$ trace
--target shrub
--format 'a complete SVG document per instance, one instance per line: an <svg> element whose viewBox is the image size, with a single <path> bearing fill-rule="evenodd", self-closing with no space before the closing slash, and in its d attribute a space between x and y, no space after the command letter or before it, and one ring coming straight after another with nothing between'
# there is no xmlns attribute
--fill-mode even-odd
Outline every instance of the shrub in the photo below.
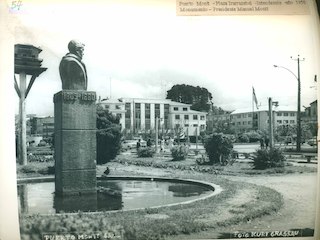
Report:
<svg viewBox="0 0 320 240"><path fill-rule="evenodd" d="M178 161L185 160L186 156L187 158L188 153L187 148L185 146L179 145L181 146L173 147L171 150L172 155L173 159L173 161Z"/></svg>
<svg viewBox="0 0 320 240"><path fill-rule="evenodd" d="M208 157L204 155L202 155L196 159L196 163L199 165L207 165L210 161Z"/></svg>
<svg viewBox="0 0 320 240"><path fill-rule="evenodd" d="M143 157L141 158L148 157L153 157L154 153L155 155L155 151L154 149L150 147L145 147L147 148L139 148L138 153L137 151L138 157Z"/></svg>
<svg viewBox="0 0 320 240"><path fill-rule="evenodd" d="M232 141L229 137L225 135L220 133L221 134L214 133L206 138L204 146L210 161L209 163L211 164L220 162L220 163L224 164L229 157L232 151L233 147Z"/></svg>
<svg viewBox="0 0 320 240"><path fill-rule="evenodd" d="M257 169L264 169L278 167L284 167L284 164L285 158L281 150L277 148L273 148L268 150L266 149L257 150L256 155L253 159L254 161L254 168Z"/></svg>
<svg viewBox="0 0 320 240"><path fill-rule="evenodd" d="M249 137L245 134L241 134L238 138L239 142L244 143L248 143L249 141Z"/></svg>

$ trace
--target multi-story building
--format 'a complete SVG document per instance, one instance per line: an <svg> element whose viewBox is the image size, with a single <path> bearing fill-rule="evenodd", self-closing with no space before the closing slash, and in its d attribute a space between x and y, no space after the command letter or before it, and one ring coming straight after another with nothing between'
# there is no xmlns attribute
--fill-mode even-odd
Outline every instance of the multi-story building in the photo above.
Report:
<svg viewBox="0 0 320 240"><path fill-rule="evenodd" d="M190 109L191 105L172 101L167 99L150 99L128 98L121 98L117 100L112 100L101 101L100 105L109 110L111 113L116 114L120 117L120 122L123 131L125 129L128 131L136 133L146 131L155 130L156 126L156 119L158 119L159 129L168 130L173 130L179 128L183 128L186 133L190 136L194 136L201 131L206 129L206 113L192 110Z"/></svg>
<svg viewBox="0 0 320 240"><path fill-rule="evenodd" d="M251 108L243 109L237 109L231 113L231 123L232 127L236 132L240 132L254 129L255 130L268 130L269 124L269 114L267 106L260 106L259 109L255 109L253 112ZM290 125L297 125L297 110L291 107L281 106L273 106L272 110L274 118L274 125L275 127L283 125L285 126Z"/></svg>
<svg viewBox="0 0 320 240"><path fill-rule="evenodd" d="M302 120L306 122L312 123L316 123L317 125L317 100L316 100L312 102L309 107L306 107L304 112Z"/></svg>
<svg viewBox="0 0 320 240"><path fill-rule="evenodd" d="M207 130L210 131L214 131L218 129L219 127L224 126L229 126L231 122L231 112L233 111L222 111L217 113L212 111L208 113L207 120Z"/></svg>
<svg viewBox="0 0 320 240"><path fill-rule="evenodd" d="M31 129L31 135L36 135L44 137L51 137L54 132L54 117L50 116L43 117L37 116L38 117L33 117L30 119Z"/></svg>
<svg viewBox="0 0 320 240"><path fill-rule="evenodd" d="M122 131L125 127L125 114L126 112L125 107L125 103L118 99L107 99L99 102L99 105L108 110L114 115L118 117L120 122L121 127Z"/></svg>

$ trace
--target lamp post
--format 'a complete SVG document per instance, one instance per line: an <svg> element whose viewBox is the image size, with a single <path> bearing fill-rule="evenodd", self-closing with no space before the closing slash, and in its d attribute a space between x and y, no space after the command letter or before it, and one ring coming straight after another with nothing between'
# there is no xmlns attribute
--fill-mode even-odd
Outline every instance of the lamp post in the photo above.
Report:
<svg viewBox="0 0 320 240"><path fill-rule="evenodd" d="M287 68L282 66L274 65L274 67L281 68L282 68L288 71L297 79L298 83L298 94L297 99L298 97L297 104L297 133L296 150L297 152L301 150L301 89L300 70L300 61L304 61L304 58L302 59L301 60L299 54L297 59L293 59L291 56L291 59L297 61L298 67L298 75L294 74L291 70Z"/></svg>

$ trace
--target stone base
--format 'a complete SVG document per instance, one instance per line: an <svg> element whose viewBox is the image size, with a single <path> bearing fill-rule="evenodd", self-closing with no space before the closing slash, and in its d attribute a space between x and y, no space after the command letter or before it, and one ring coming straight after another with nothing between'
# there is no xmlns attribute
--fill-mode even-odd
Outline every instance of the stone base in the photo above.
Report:
<svg viewBox="0 0 320 240"><path fill-rule="evenodd" d="M81 91L64 90L54 95L55 131L55 183L56 195L80 195L90 193L96 194L96 103L96 96L95 92Z"/></svg>
<svg viewBox="0 0 320 240"><path fill-rule="evenodd" d="M56 209L57 213L62 212L78 212L80 208L82 212L83 211L87 212L91 211L92 212L97 211L97 193L90 193L92 194L80 195L82 196L76 195L69 195L61 197L62 196L57 195L55 196L54 201L54 208Z"/></svg>
<svg viewBox="0 0 320 240"><path fill-rule="evenodd" d="M56 194L59 195L80 195L90 193L96 193L96 170L95 168L93 169L86 169L76 170L60 171L56 172L55 184Z"/></svg>

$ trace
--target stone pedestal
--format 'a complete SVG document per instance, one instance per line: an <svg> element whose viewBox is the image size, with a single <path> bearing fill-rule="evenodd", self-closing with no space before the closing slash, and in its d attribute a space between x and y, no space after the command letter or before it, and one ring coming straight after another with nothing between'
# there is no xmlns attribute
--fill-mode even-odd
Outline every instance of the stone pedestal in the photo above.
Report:
<svg viewBox="0 0 320 240"><path fill-rule="evenodd" d="M87 193L96 194L96 103L96 93L88 91L64 90L54 94L54 107L55 147L55 191L57 195L79 195Z"/></svg>

